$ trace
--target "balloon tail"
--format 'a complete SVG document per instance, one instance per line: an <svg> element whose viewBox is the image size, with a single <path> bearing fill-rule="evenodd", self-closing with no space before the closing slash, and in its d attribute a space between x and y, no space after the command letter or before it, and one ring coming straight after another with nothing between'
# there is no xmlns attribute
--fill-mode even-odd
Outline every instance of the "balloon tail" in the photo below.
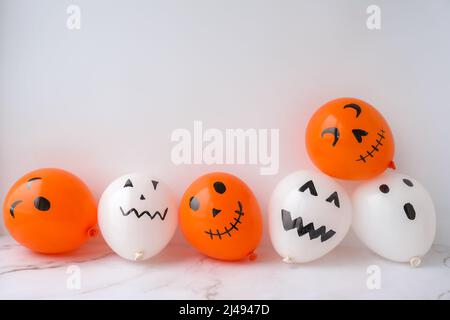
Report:
<svg viewBox="0 0 450 320"><path fill-rule="evenodd" d="M421 261L420 257L414 257L410 259L410 265L415 268L419 267L421 265Z"/></svg>
<svg viewBox="0 0 450 320"><path fill-rule="evenodd" d="M88 229L87 233L90 238L93 238L97 236L99 232L97 227L92 227Z"/></svg>
<svg viewBox="0 0 450 320"><path fill-rule="evenodd" d="M388 168L393 169L391 170L396 170L396 166L394 161L391 161L388 166Z"/></svg>
<svg viewBox="0 0 450 320"><path fill-rule="evenodd" d="M139 261L143 259L144 253L141 249L140 251L135 252L135 261Z"/></svg>
<svg viewBox="0 0 450 320"><path fill-rule="evenodd" d="M248 256L248 259L251 261L255 261L257 258L257 254L255 252L251 252Z"/></svg>
<svg viewBox="0 0 450 320"><path fill-rule="evenodd" d="M288 256L285 257L281 260L286 263L293 263L293 260Z"/></svg>

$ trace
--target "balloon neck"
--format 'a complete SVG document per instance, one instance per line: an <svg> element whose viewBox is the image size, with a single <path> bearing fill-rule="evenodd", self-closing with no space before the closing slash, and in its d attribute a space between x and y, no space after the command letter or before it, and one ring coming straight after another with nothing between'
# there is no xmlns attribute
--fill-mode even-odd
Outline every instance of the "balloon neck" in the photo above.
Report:
<svg viewBox="0 0 450 320"><path fill-rule="evenodd" d="M92 227L90 228L89 228L87 232L88 236L88 237L93 238L97 236L99 232L97 227Z"/></svg>
<svg viewBox="0 0 450 320"><path fill-rule="evenodd" d="M293 260L288 256L285 257L281 260L285 263L293 263Z"/></svg>

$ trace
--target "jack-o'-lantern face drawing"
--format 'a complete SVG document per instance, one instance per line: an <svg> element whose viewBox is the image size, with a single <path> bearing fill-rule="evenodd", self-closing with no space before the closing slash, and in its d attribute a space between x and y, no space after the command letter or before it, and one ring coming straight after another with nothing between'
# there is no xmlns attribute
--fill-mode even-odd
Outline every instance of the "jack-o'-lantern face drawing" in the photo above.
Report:
<svg viewBox="0 0 450 320"><path fill-rule="evenodd" d="M354 180L368 179L378 175L385 171L388 167L395 168L393 161L394 151L394 141L392 133L388 124L381 114L373 107L364 101L353 98L341 98L329 102L317 110L310 120L306 130L306 147L313 162L320 170L329 175L336 178Z"/></svg>
<svg viewBox="0 0 450 320"><path fill-rule="evenodd" d="M34 251L44 253L60 253L70 251L78 247L91 236L97 235L97 210L95 200L87 187L80 179L68 172L58 169L40 169L29 173L17 181L10 190L4 202L4 218L5 224L12 237L23 245Z"/></svg>
<svg viewBox="0 0 450 320"><path fill-rule="evenodd" d="M239 260L252 253L260 241L262 230L262 220L259 206L253 194L243 181L234 176L224 173L211 173L201 177L192 183L186 191L182 199L180 209L180 225L183 232L188 241L201 252L211 257L223 260Z"/></svg>

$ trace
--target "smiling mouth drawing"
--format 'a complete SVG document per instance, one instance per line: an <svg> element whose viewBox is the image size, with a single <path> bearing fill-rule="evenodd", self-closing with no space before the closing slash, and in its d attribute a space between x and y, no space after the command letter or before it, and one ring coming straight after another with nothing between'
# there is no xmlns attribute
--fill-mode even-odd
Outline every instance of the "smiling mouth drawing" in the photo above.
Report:
<svg viewBox="0 0 450 320"><path fill-rule="evenodd" d="M376 139L376 144L371 146L372 148L372 150L368 150L365 155L361 154L358 159L355 160L357 161L361 161L364 163L366 163L368 157L373 158L375 152L379 152L379 147L382 146L383 146L382 140L386 139L385 138L385 132L382 128L377 134L379 138Z"/></svg>
<svg viewBox="0 0 450 320"><path fill-rule="evenodd" d="M407 217L410 220L414 220L416 216L416 213L414 208L412 204L410 203L406 203L403 207Z"/></svg>
<svg viewBox="0 0 450 320"><path fill-rule="evenodd" d="M234 230L238 231L239 230L237 226L238 224L242 223L241 218L244 214L242 205L240 201L238 201L238 210L233 211L239 216L235 217L234 218L234 222L230 222L230 227L226 226L224 228L224 232L220 232L217 228L215 233L211 230L213 229L209 229L209 231L205 231L205 233L209 235L211 240L213 241L214 237L218 237L220 241L221 240L223 235L227 235L230 237L232 236L231 233Z"/></svg>
<svg viewBox="0 0 450 320"><path fill-rule="evenodd" d="M165 209L163 214L162 214L158 211L156 211L152 214L147 211L143 211L140 213L134 208L131 209L126 212L124 211L122 207L120 207L120 209L122 213L123 216L127 216L134 212L135 215L140 219L142 216L147 215L152 220L157 217L158 215L161 220L164 220L168 211L168 208Z"/></svg>
<svg viewBox="0 0 450 320"><path fill-rule="evenodd" d="M286 210L282 209L281 212L281 216L283 227L285 231L289 231L293 229L297 229L298 236L301 237L308 233L311 240L318 238L320 236L321 243L322 242L326 241L335 235L337 233L331 229L327 231L325 226L322 226L316 229L313 223L310 223L305 226L303 224L303 219L300 217L296 218L293 220L290 212Z"/></svg>
<svg viewBox="0 0 450 320"><path fill-rule="evenodd" d="M18 200L13 203L12 204L10 208L10 215L14 218L15 218L14 211L17 206L18 205L23 202L22 200Z"/></svg>

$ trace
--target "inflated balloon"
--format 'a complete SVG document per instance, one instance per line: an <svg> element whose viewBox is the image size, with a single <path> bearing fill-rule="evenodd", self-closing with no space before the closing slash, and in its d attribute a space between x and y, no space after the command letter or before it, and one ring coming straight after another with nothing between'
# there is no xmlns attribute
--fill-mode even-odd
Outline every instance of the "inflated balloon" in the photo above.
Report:
<svg viewBox="0 0 450 320"><path fill-rule="evenodd" d="M85 184L78 178L69 172L58 169L39 169L25 175L14 184L5 198L3 214L6 227L14 239L31 250L42 253L62 253L76 249L85 242L88 238L97 234L97 224L96 203L91 193Z"/></svg>
<svg viewBox="0 0 450 320"><path fill-rule="evenodd" d="M269 228L272 244L285 262L308 262L320 258L335 248L344 238L350 227L352 215L352 209L349 197L343 188L332 179L322 174L308 171L297 171L284 178L276 187L271 196L269 207Z"/></svg>
<svg viewBox="0 0 450 320"><path fill-rule="evenodd" d="M401 262L410 262L412 266L420 265L421 259L431 247L435 236L436 222L435 211L432 199L424 187L416 180L404 174L389 173L366 182L357 188L352 196L354 209L353 228L358 237L374 252L390 260Z"/></svg>
<svg viewBox="0 0 450 320"><path fill-rule="evenodd" d="M167 186L158 179L142 173L135 173L120 177L111 183L104 192L100 199L98 213L100 230L105 240L112 250L122 257L129 260L145 260L157 254L164 249L174 235L177 225L178 216L176 199Z"/></svg>
<svg viewBox="0 0 450 320"><path fill-rule="evenodd" d="M340 98L327 103L316 111L310 120L306 130L306 145L309 155L316 166L323 172L330 176L342 179L357 180L373 178L385 171L388 167L395 168L393 161L394 151L394 139L388 123L376 109L366 102L353 98Z"/></svg>
<svg viewBox="0 0 450 320"><path fill-rule="evenodd" d="M262 219L260 209L256 199L252 192L246 184L235 176L225 173L210 173L199 178L190 185L183 196L180 207L180 226L187 240L202 253L210 257L222 260L239 260L248 256L251 257L261 238L262 232Z"/></svg>

